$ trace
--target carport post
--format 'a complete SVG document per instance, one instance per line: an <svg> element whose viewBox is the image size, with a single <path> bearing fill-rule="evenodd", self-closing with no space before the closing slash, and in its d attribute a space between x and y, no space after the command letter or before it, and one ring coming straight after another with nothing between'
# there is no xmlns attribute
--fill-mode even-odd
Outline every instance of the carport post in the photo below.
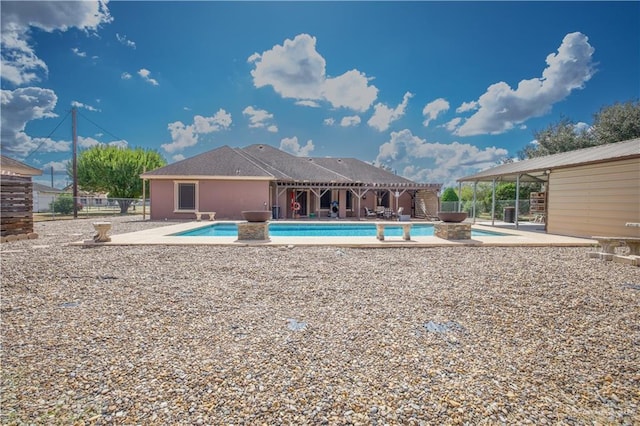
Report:
<svg viewBox="0 0 640 426"><path fill-rule="evenodd" d="M496 184L496 180L497 179L493 178L492 183L492 226L496 225L495 224L495 208Z"/></svg>
<svg viewBox="0 0 640 426"><path fill-rule="evenodd" d="M473 203L472 208L473 220L474 224L476 220L476 212L477 192L477 181L474 181L473 196Z"/></svg>
<svg viewBox="0 0 640 426"><path fill-rule="evenodd" d="M515 227L517 230L519 226L518 222L519 202L519 198L520 178L520 174L516 175L516 183L515 204Z"/></svg>

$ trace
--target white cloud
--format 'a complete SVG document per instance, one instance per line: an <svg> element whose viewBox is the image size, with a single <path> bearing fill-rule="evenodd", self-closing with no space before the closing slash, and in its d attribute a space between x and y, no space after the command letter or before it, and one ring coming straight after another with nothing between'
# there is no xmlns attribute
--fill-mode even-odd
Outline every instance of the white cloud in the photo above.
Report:
<svg viewBox="0 0 640 426"><path fill-rule="evenodd" d="M320 104L318 102L309 100L302 100L294 102L296 105L310 107L316 108L320 107Z"/></svg>
<svg viewBox="0 0 640 426"><path fill-rule="evenodd" d="M121 36L119 33L116 33L116 39L122 44L126 46L131 48L136 49L136 43L128 39L126 35Z"/></svg>
<svg viewBox="0 0 640 426"><path fill-rule="evenodd" d="M243 115L248 116L250 124L249 125L250 128L266 128L267 126L276 127L270 124L270 122L273 118L273 114L272 114L265 110L260 109L256 109L251 106L247 106L243 111ZM277 126L276 129L277 132Z"/></svg>
<svg viewBox="0 0 640 426"><path fill-rule="evenodd" d="M455 134L462 136L468 136L482 134L498 134L503 133L531 118L543 115L549 112L554 104L564 99L574 90L583 88L585 83L591 78L594 72L594 64L592 60L594 49L588 42L588 38L580 32L566 34L556 54L549 54L546 59L547 66L543 71L541 77L521 81L516 89L512 89L506 82L492 84L477 102L479 109L456 130Z"/></svg>
<svg viewBox="0 0 640 426"><path fill-rule="evenodd" d="M422 113L425 118L423 124L426 128L431 121L437 119L438 115L449 110L450 107L449 102L442 98L439 98L427 104L423 109Z"/></svg>
<svg viewBox="0 0 640 426"><path fill-rule="evenodd" d="M150 77L151 72L148 70L144 68L143 68L138 71L138 75L142 77L143 79L144 80L154 86L158 86L160 84L155 79Z"/></svg>
<svg viewBox="0 0 640 426"><path fill-rule="evenodd" d="M347 116L343 117L340 123L341 126L344 127L357 126L361 123L361 119L359 116L355 115L353 116Z"/></svg>
<svg viewBox="0 0 640 426"><path fill-rule="evenodd" d="M181 161L185 159L186 157L182 154L176 154L171 157L174 162Z"/></svg>
<svg viewBox="0 0 640 426"><path fill-rule="evenodd" d="M121 79L126 80L128 80L132 78L132 76L131 74L127 72L123 72L121 75Z"/></svg>
<svg viewBox="0 0 640 426"><path fill-rule="evenodd" d="M459 117L455 117L457 118L454 118L445 124L444 127L448 130L452 132L456 129L462 120L463 119Z"/></svg>
<svg viewBox="0 0 640 426"><path fill-rule="evenodd" d="M248 58L248 62L254 64L255 68L251 72L255 87L259 88L270 85L281 97L296 99L298 104L305 101L304 106L317 106L318 101L327 101L334 107L343 107L358 111L366 111L376 99L378 90L375 86L369 85L369 80L364 73L357 70L350 70L337 77L327 77L325 67L327 62L316 50L316 38L306 34L299 34L292 40L286 39L282 45L277 45L261 54L255 53Z"/></svg>
<svg viewBox="0 0 640 426"><path fill-rule="evenodd" d="M367 123L370 126L381 132L387 130L392 122L393 122L404 116L409 99L414 96L411 92L406 92L403 97L403 101L393 109L381 103L375 104L374 113Z"/></svg>
<svg viewBox="0 0 640 426"><path fill-rule="evenodd" d="M96 146L114 146L122 148L128 147L128 142L125 140L120 140L112 141L105 143L99 141L91 137L78 136L78 146L85 149L90 148Z"/></svg>
<svg viewBox="0 0 640 426"><path fill-rule="evenodd" d="M315 148L312 140L308 140L304 147L299 145L297 137L293 136L295 137L289 138L282 138L280 145L280 149L286 152L288 152L297 156L304 157L308 156Z"/></svg>
<svg viewBox="0 0 640 426"><path fill-rule="evenodd" d="M469 111L476 110L478 107L478 102L476 101L473 101L469 102L464 102L456 109L456 113L461 113Z"/></svg>
<svg viewBox="0 0 640 426"><path fill-rule="evenodd" d="M228 129L232 123L232 119L231 114L227 113L223 108L210 117L205 117L198 115L194 116L193 124L186 125L180 121L173 122L168 124L168 129L171 133L172 141L171 143L162 144L161 147L168 153L174 153L197 144L199 139L199 134L206 134L220 131Z"/></svg>
<svg viewBox="0 0 640 426"><path fill-rule="evenodd" d="M470 174L494 165L508 154L507 150L501 148L491 147L481 149L473 145L454 142L449 144L435 143L429 143L425 140L413 135L410 130L406 129L399 132L391 132L390 140L381 145L375 162L402 171L403 176L418 182L453 184L457 178Z"/></svg>
<svg viewBox="0 0 640 426"><path fill-rule="evenodd" d="M277 133L278 131L278 127L275 125L270 125L267 127L267 131L273 133Z"/></svg>
<svg viewBox="0 0 640 426"><path fill-rule="evenodd" d="M323 124L327 126L333 126L335 123L335 119L333 118L327 118L323 120Z"/></svg>
<svg viewBox="0 0 640 426"><path fill-rule="evenodd" d="M55 174L66 173L68 161L64 161L60 162L56 161L51 161L42 165L43 174L45 174L50 173L52 168L53 168L54 175Z"/></svg>
<svg viewBox="0 0 640 426"><path fill-rule="evenodd" d="M58 97L53 90L34 87L27 87L13 90L2 90L0 94L2 110L0 128L2 144L2 152L17 157L24 157L40 146L38 151L45 152L57 152L69 150L69 142L54 141L50 139L40 138L33 138L25 133L26 124L30 121L46 118L54 118L58 116L54 112Z"/></svg>
<svg viewBox="0 0 640 426"><path fill-rule="evenodd" d="M60 1L38 2L22 1L3 2L0 9L1 17L1 37L0 35L2 73L1 78L15 85L23 85L41 79L40 74L46 75L48 71L47 64L37 56L34 49L30 43L29 32L31 28L37 28L46 32L61 31L66 31L71 28L76 28L89 32L97 30L100 25L111 22L112 18L107 7L107 1Z"/></svg>
<svg viewBox="0 0 640 426"><path fill-rule="evenodd" d="M84 104L80 102L74 100L71 104L73 107L86 109L93 112L100 112L101 110L94 107L90 105Z"/></svg>
<svg viewBox="0 0 640 426"><path fill-rule="evenodd" d="M81 51L77 48L71 48L72 52L77 56L82 57L87 57L86 52L83 52Z"/></svg>

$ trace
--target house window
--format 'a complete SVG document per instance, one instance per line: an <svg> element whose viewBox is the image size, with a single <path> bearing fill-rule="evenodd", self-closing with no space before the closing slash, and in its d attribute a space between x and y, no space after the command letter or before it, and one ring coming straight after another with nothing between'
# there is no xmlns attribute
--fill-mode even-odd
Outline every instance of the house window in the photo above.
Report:
<svg viewBox="0 0 640 426"><path fill-rule="evenodd" d="M197 184L193 182L176 182L176 211L193 211L197 209Z"/></svg>

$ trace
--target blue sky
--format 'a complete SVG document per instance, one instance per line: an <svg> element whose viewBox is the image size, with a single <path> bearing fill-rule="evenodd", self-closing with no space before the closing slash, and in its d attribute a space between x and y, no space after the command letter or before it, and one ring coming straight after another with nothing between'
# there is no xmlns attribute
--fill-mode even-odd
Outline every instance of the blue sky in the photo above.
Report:
<svg viewBox="0 0 640 426"><path fill-rule="evenodd" d="M386 167L417 182L453 184L456 179L513 157L535 138L532 134L565 116L587 127L601 107L640 98L640 2L90 2L2 2L2 153L46 171L36 181L50 185L50 169L54 168L54 186L63 187L68 181L64 169L72 154L70 108L77 107L80 150L102 143L157 149L170 163L225 145L240 147L262 142L301 156L353 157Z"/></svg>

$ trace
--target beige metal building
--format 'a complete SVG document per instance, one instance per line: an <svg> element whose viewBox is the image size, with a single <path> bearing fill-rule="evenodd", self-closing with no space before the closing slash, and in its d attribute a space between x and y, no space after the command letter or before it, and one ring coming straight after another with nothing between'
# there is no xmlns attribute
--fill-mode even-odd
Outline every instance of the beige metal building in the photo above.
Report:
<svg viewBox="0 0 640 426"><path fill-rule="evenodd" d="M458 182L478 182L482 181L499 182L543 182L546 190L546 232L554 234L581 237L604 236L625 236L640 237L640 227L626 226L627 223L640 223L640 138L627 141L556 154L502 165L459 179Z"/></svg>

